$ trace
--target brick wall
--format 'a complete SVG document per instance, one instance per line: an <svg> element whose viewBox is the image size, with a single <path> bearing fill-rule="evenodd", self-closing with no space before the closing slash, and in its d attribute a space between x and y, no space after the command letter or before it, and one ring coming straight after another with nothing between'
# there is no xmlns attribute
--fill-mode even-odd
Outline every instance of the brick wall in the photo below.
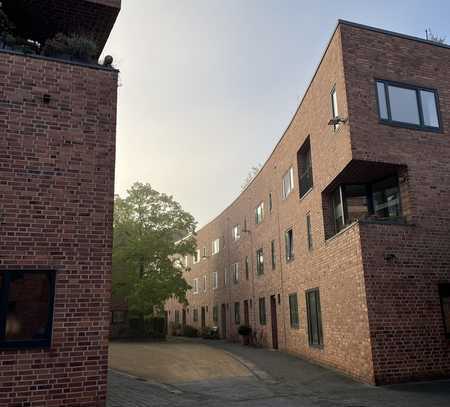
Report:
<svg viewBox="0 0 450 407"><path fill-rule="evenodd" d="M57 271L52 346L48 349L0 350L0 406L105 406L106 393L107 352L110 315L109 311L114 177L117 72L34 58L0 53L0 272L9 269L53 269ZM43 102L43 95L50 95L49 105Z"/></svg>

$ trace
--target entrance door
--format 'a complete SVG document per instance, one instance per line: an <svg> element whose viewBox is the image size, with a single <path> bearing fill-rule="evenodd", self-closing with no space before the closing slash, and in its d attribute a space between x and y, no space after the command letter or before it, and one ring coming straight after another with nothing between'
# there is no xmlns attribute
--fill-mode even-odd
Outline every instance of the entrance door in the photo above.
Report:
<svg viewBox="0 0 450 407"><path fill-rule="evenodd" d="M271 305L271 315L272 335L272 343L273 349L278 349L278 337L277 318L277 314L276 299L275 295L274 295L270 297Z"/></svg>
<svg viewBox="0 0 450 407"><path fill-rule="evenodd" d="M222 338L226 338L227 332L227 325L226 310L226 306L227 305L223 304L221 306L221 334Z"/></svg>
<svg viewBox="0 0 450 407"><path fill-rule="evenodd" d="M204 328L205 328L206 324L206 318L205 307L201 307L201 327Z"/></svg>
<svg viewBox="0 0 450 407"><path fill-rule="evenodd" d="M186 325L186 309L183 309L182 312L182 327L184 328Z"/></svg>
<svg viewBox="0 0 450 407"><path fill-rule="evenodd" d="M245 300L244 303L244 324L247 326L249 326L249 305L248 300Z"/></svg>

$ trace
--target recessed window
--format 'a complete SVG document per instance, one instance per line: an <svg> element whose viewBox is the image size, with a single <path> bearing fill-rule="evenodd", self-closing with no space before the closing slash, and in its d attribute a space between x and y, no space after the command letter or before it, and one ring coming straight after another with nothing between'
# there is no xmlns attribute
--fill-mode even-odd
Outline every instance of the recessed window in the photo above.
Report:
<svg viewBox="0 0 450 407"><path fill-rule="evenodd" d="M226 287L228 284L228 271L227 267L225 267L224 272L224 286Z"/></svg>
<svg viewBox="0 0 450 407"><path fill-rule="evenodd" d="M240 225L235 225L232 230L232 237L234 241L236 241L240 239Z"/></svg>
<svg viewBox="0 0 450 407"><path fill-rule="evenodd" d="M294 188L294 184L293 169L291 166L288 171L285 173L283 177L282 192L283 199L287 198Z"/></svg>
<svg viewBox="0 0 450 407"><path fill-rule="evenodd" d="M290 324L291 328L299 328L299 319L298 304L298 300L297 293L296 293L288 295L289 300L290 320Z"/></svg>
<svg viewBox="0 0 450 407"><path fill-rule="evenodd" d="M439 287L439 291L441 303L444 322L444 326L445 332L447 338L450 338L450 284L441 284Z"/></svg>
<svg viewBox="0 0 450 407"><path fill-rule="evenodd" d="M336 88L334 87L331 93L331 102L332 118L335 119L339 117L338 104L337 99L337 95ZM338 123L333 126L335 131L338 129L340 124Z"/></svg>
<svg viewBox="0 0 450 407"><path fill-rule="evenodd" d="M263 249L261 248L256 251L256 271L257 275L262 275L264 272L264 260Z"/></svg>
<svg viewBox="0 0 450 407"><path fill-rule="evenodd" d="M193 292L194 294L198 294L199 290L198 283L198 278L195 278L193 281Z"/></svg>
<svg viewBox="0 0 450 407"><path fill-rule="evenodd" d="M320 300L319 289L313 289L306 292L307 320L308 318L308 331L309 345L319 347L323 346L323 337L322 322Z"/></svg>
<svg viewBox="0 0 450 407"><path fill-rule="evenodd" d="M398 178L395 176L386 178L377 182L366 184L353 184L341 185L333 191L331 199L332 201L334 224L336 233L348 225L357 220L369 217L382 220L399 218L401 215L400 194L398 182Z"/></svg>
<svg viewBox="0 0 450 407"><path fill-rule="evenodd" d="M213 308L213 320L214 322L218 322L219 318L219 309L217 305L214 305Z"/></svg>
<svg viewBox="0 0 450 407"><path fill-rule="evenodd" d="M207 256L207 252L206 247L203 247L203 257L205 260Z"/></svg>
<svg viewBox="0 0 450 407"><path fill-rule="evenodd" d="M299 193L301 199L313 186L313 179L312 164L310 142L309 136L297 153L298 172L299 180Z"/></svg>
<svg viewBox="0 0 450 407"><path fill-rule="evenodd" d="M272 213L273 206L272 197L272 193L269 193L269 213Z"/></svg>
<svg viewBox="0 0 450 407"><path fill-rule="evenodd" d="M259 297L259 319L260 325L266 325L266 308L265 297L261 297L260 299Z"/></svg>
<svg viewBox="0 0 450 407"><path fill-rule="evenodd" d="M240 324L240 302L235 302L234 307L234 314L235 324Z"/></svg>
<svg viewBox="0 0 450 407"><path fill-rule="evenodd" d="M217 289L218 287L218 272L214 272L212 273L213 281L213 289Z"/></svg>
<svg viewBox="0 0 450 407"><path fill-rule="evenodd" d="M249 271L250 267L249 262L249 258L250 257L246 256L245 261L245 274L246 280L249 280Z"/></svg>
<svg viewBox="0 0 450 407"><path fill-rule="evenodd" d="M271 259L272 269L274 270L276 267L276 261L275 244L275 240L272 240L271 243Z"/></svg>
<svg viewBox="0 0 450 407"><path fill-rule="evenodd" d="M232 267L233 269L233 280L234 284L238 284L239 282L239 263L234 263Z"/></svg>
<svg viewBox="0 0 450 407"><path fill-rule="evenodd" d="M220 239L218 238L214 240L213 239L212 246L212 255L219 253L220 249Z"/></svg>
<svg viewBox="0 0 450 407"><path fill-rule="evenodd" d="M0 348L47 347L51 344L55 282L55 271L2 271L0 277Z"/></svg>
<svg viewBox="0 0 450 407"><path fill-rule="evenodd" d="M194 253L193 259L193 263L195 264L199 262L200 260L200 250L196 250Z"/></svg>
<svg viewBox="0 0 450 407"><path fill-rule="evenodd" d="M293 243L294 245L293 236L293 229L291 228L285 232L285 247L286 261L288 262L294 259L294 248Z"/></svg>
<svg viewBox="0 0 450 407"><path fill-rule="evenodd" d="M177 324L177 326L180 322L180 314L179 310L175 310L175 324Z"/></svg>
<svg viewBox="0 0 450 407"><path fill-rule="evenodd" d="M313 242L312 231L310 214L308 213L306 216L306 221L307 237L308 249L311 250L313 249Z"/></svg>
<svg viewBox="0 0 450 407"><path fill-rule="evenodd" d="M207 290L207 277L205 274L203 277L203 289L205 293Z"/></svg>
<svg viewBox="0 0 450 407"><path fill-rule="evenodd" d="M256 207L255 212L255 223L258 224L262 223L262 222L264 218L264 203L262 202Z"/></svg>
<svg viewBox="0 0 450 407"><path fill-rule="evenodd" d="M194 309L193 312L193 321L196 322L198 321L198 309Z"/></svg>
<svg viewBox="0 0 450 407"><path fill-rule="evenodd" d="M412 127L436 130L440 128L438 105L438 96L435 90L423 88L386 81L376 81L378 101L378 108L381 121L393 124L402 125L408 127Z"/></svg>

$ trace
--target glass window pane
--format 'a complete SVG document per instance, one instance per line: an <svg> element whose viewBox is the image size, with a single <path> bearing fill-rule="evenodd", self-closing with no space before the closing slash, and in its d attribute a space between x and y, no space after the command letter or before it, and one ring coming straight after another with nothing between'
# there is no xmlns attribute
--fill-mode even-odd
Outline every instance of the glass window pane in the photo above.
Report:
<svg viewBox="0 0 450 407"><path fill-rule="evenodd" d="M336 232L340 231L344 226L343 207L341 199L341 188L339 187L337 188L336 188L332 195L333 217L334 217L335 229Z"/></svg>
<svg viewBox="0 0 450 407"><path fill-rule="evenodd" d="M308 292L309 305L308 303L310 320L309 322L310 334L310 343L313 344L318 344L319 342L318 328L317 313L317 308L316 301L315 292L310 292L309 294Z"/></svg>
<svg viewBox="0 0 450 407"><path fill-rule="evenodd" d="M388 118L387 104L386 101L385 87L384 83L380 82L377 82L378 101L379 107L380 118L383 119L387 120Z"/></svg>
<svg viewBox="0 0 450 407"><path fill-rule="evenodd" d="M346 217L346 222L350 223L356 220L366 217L368 214L368 208L367 191L365 185L346 185L345 188Z"/></svg>
<svg viewBox="0 0 450 407"><path fill-rule="evenodd" d="M46 339L49 321L50 293L50 283L49 276L44 273L38 273L12 272L9 291L5 338L6 340L23 341Z"/></svg>
<svg viewBox="0 0 450 407"><path fill-rule="evenodd" d="M383 217L396 217L400 216L400 196L397 178L393 177L373 184L373 196L374 212L376 216Z"/></svg>
<svg viewBox="0 0 450 407"><path fill-rule="evenodd" d="M332 95L332 103L333 113L333 117L337 117L339 115L338 110L337 99L337 95L336 90L333 90Z"/></svg>
<svg viewBox="0 0 450 407"><path fill-rule="evenodd" d="M409 123L417 125L420 125L419 111L418 108L416 91L411 89L403 88L389 85L389 96L391 115L392 120L400 122Z"/></svg>
<svg viewBox="0 0 450 407"><path fill-rule="evenodd" d="M439 123L437 111L436 100L434 92L426 91L422 90L420 91L422 107L424 123L425 126L435 127L437 128L439 127Z"/></svg>

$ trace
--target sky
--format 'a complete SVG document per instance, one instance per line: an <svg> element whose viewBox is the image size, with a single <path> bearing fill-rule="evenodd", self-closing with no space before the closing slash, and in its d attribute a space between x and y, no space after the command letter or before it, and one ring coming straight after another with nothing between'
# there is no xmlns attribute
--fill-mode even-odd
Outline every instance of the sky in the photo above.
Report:
<svg viewBox="0 0 450 407"><path fill-rule="evenodd" d="M125 196L128 188L137 181L151 184L154 189L172 195L202 226L226 208L239 194L244 180L252 167L265 162L289 123L310 81L339 18L415 36L424 37L426 28L430 28L450 43L450 1L446 0L371 0L312 1L300 0L122 0L122 10L103 53L114 55L115 64L120 70L116 165L116 193Z"/></svg>

